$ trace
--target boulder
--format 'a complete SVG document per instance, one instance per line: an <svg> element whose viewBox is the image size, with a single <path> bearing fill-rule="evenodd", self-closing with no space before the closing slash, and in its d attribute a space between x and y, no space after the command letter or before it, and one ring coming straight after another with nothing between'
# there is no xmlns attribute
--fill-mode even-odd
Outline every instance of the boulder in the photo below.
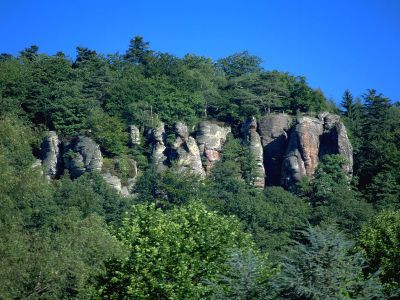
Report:
<svg viewBox="0 0 400 300"><path fill-rule="evenodd" d="M73 138L70 142L66 143L65 148L64 160L65 168L68 169L72 177L75 178L81 176L85 172L97 171L101 171L103 163L102 156L99 145L94 142L91 138L84 136L80 136Z"/></svg>
<svg viewBox="0 0 400 300"><path fill-rule="evenodd" d="M49 179L53 179L60 174L60 165L61 159L60 161L61 154L60 147L61 143L55 131L49 131L47 137L43 141L41 147L40 158L42 163L44 175Z"/></svg>
<svg viewBox="0 0 400 300"><path fill-rule="evenodd" d="M138 127L134 125L129 125L128 130L129 130L129 134L130 144L131 146L140 145L141 143L141 136L140 131Z"/></svg>
<svg viewBox="0 0 400 300"><path fill-rule="evenodd" d="M151 157L152 162L158 171L166 170L167 166L167 159L165 142L165 127L164 123L161 122L157 127L151 130L151 134L150 134L152 141L152 152Z"/></svg>
<svg viewBox="0 0 400 300"><path fill-rule="evenodd" d="M204 158L204 162L203 164L205 169L206 175L209 175L212 168L219 159L220 161L221 155L222 147L226 140L227 134L231 132L231 128L222 123L215 122L209 121L202 121L198 126L196 133L196 140L201 154Z"/></svg>
<svg viewBox="0 0 400 300"><path fill-rule="evenodd" d="M189 171L193 173L202 177L205 177L205 172L202 166L201 155L195 139L190 136L186 125L180 122L176 122L174 126L174 131L176 138L171 146L170 157L170 161L176 163L180 170L185 171Z"/></svg>
<svg viewBox="0 0 400 300"><path fill-rule="evenodd" d="M257 131L257 122L256 118L252 117L247 119L245 123L243 124L242 129L242 133L244 137L244 142L249 148L254 158L257 165L257 176L255 177L254 186L258 188L264 188L265 184L265 175L263 149L260 136Z"/></svg>
<svg viewBox="0 0 400 300"><path fill-rule="evenodd" d="M108 185L109 185L113 188L119 193L121 193L122 187L121 181L117 176L110 174L112 173L107 172L102 174L101 175Z"/></svg>
<svg viewBox="0 0 400 300"><path fill-rule="evenodd" d="M266 176L266 181L267 185L279 185L281 180L281 175L282 165L288 143L288 133L291 126L292 120L290 116L282 113L283 114L268 114L261 117L258 123L258 130L263 148L264 156L264 164Z"/></svg>

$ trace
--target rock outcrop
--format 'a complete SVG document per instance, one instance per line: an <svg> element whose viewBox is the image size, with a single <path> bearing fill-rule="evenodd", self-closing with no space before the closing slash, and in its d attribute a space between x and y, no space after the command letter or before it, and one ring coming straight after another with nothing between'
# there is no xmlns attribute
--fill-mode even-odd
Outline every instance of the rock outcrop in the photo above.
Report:
<svg viewBox="0 0 400 300"><path fill-rule="evenodd" d="M140 131L138 127L134 125L130 125L128 129L129 131L129 141L131 146L140 145L141 143L141 136Z"/></svg>
<svg viewBox="0 0 400 300"><path fill-rule="evenodd" d="M201 159L200 152L195 139L189 135L188 129L186 125L180 122L176 122L174 126L174 131L176 138L171 147L170 157L170 161L176 163L180 170L185 171L189 171L196 175L200 175L201 177L205 177L205 172L203 168Z"/></svg>
<svg viewBox="0 0 400 300"><path fill-rule="evenodd" d="M282 163L285 155L288 142L288 134L292 121L291 117L286 114L269 114L260 118L258 126L258 131L260 134L264 155L264 164L266 175L266 181L267 185L279 185L281 180Z"/></svg>
<svg viewBox="0 0 400 300"><path fill-rule="evenodd" d="M132 195L134 186L136 182L138 172L136 160L130 159L124 160L124 167L125 175L130 177L122 180L116 175L119 171L119 167L116 167L121 163L120 158L114 158L110 167L110 165L103 167L103 172L101 175L106 182L120 194L123 196L128 196Z"/></svg>
<svg viewBox="0 0 400 300"><path fill-rule="evenodd" d="M231 132L231 128L222 123L215 122L209 121L202 121L198 126L196 134L196 141L199 147L200 153L203 158L203 164L206 174L209 175L211 170L215 163L221 159L221 155L222 147L226 140L227 134Z"/></svg>
<svg viewBox="0 0 400 300"><path fill-rule="evenodd" d="M258 188L264 188L265 184L265 176L264 161L263 148L260 136L257 131L257 122L256 118L252 117L247 119L245 123L243 124L242 129L242 133L244 137L244 142L249 148L254 158L257 165L257 171L256 169L257 175L254 181L254 186Z"/></svg>
<svg viewBox="0 0 400 300"><path fill-rule="evenodd" d="M165 127L164 123L161 122L156 128L152 129L150 136L151 136L153 146L152 147L152 151L151 158L152 162L158 171L166 170L167 166L167 159L168 159L165 152L166 152L165 140Z"/></svg>
<svg viewBox="0 0 400 300"><path fill-rule="evenodd" d="M60 174L60 167L61 159L60 161L61 155L60 147L61 143L55 131L49 131L47 137L43 141L41 146L41 150L40 157L42 165L44 175L49 179L53 179Z"/></svg>
<svg viewBox="0 0 400 300"><path fill-rule="evenodd" d="M298 118L296 126L291 132L285 158L282 167L282 183L285 187L290 188L304 176L311 177L313 176L319 161L322 156L328 154L340 154L348 160L348 164L345 167L347 173L351 176L352 164L352 148L344 126L340 121L339 117L335 115L325 113L319 115L319 118L307 117L306 116Z"/></svg>
<svg viewBox="0 0 400 300"><path fill-rule="evenodd" d="M117 190L118 193L121 193L122 188L122 184L120 178L116 176L111 174L112 173L106 172L108 173L102 173L101 175L107 184L116 190Z"/></svg>
<svg viewBox="0 0 400 300"><path fill-rule="evenodd" d="M353 151L345 127L338 116L328 113L320 113L317 117L303 116L297 118L296 124L292 128L292 117L286 114L269 114L262 117L258 121L253 117L248 119L242 126L243 143L248 146L257 164L257 175L253 184L258 188L262 188L266 185L282 185L290 190L303 176L312 177L320 160L325 154L341 154L347 161L343 168L350 178L352 174L353 162ZM215 163L221 159L223 145L231 128L224 123L213 121L203 121L196 127L195 138L191 136L187 126L181 122L175 122L173 129L161 123L147 134L145 144L151 145L152 150L150 159L158 171L164 170L172 165L176 165L179 170L191 172L202 177L209 175ZM40 155L43 174L50 179L55 179L67 169L72 178L77 178L86 172L99 171L107 183L118 191L121 195L128 196L132 194L138 172L135 160L129 159L129 168L125 157L121 162L117 158L103 166L102 154L99 145L87 136L76 136L67 141L60 141L55 131L50 131L42 144ZM133 125L129 125L130 146L142 144L140 130ZM120 178L115 174L124 174Z"/></svg>
<svg viewBox="0 0 400 300"><path fill-rule="evenodd" d="M353 173L353 149L347 134L347 131L344 125L340 120L339 116L327 113L322 113L317 117L324 122L324 132L321 138L321 148L319 154L320 159L324 154L340 154L347 162L343 167L345 172L351 177Z"/></svg>
<svg viewBox="0 0 400 300"><path fill-rule="evenodd" d="M103 163L102 156L99 145L94 142L91 138L84 136L78 136L73 139L65 145L65 149L64 160L65 168L69 170L71 177L75 178L80 176L86 172L97 171L101 171Z"/></svg>

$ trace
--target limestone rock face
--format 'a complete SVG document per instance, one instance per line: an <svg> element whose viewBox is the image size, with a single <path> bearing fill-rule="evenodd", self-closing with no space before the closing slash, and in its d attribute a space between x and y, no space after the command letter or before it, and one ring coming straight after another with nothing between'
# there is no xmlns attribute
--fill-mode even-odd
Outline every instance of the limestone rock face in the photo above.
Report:
<svg viewBox="0 0 400 300"><path fill-rule="evenodd" d="M209 175L212 168L217 161L220 160L222 147L226 140L227 135L232 129L224 124L208 121L202 121L198 126L196 134L196 140L201 154L204 158L204 166L206 175Z"/></svg>
<svg viewBox="0 0 400 300"><path fill-rule="evenodd" d="M281 174L282 166L288 142L288 132L290 128L292 120L290 116L286 114L269 114L260 118L258 126L258 131L260 135L264 154L264 164L266 175L266 183L269 185L279 185L281 180Z"/></svg>
<svg viewBox="0 0 400 300"><path fill-rule="evenodd" d="M129 131L130 145L134 146L135 145L140 145L141 143L141 138L140 131L138 127L134 125L130 125L129 127Z"/></svg>
<svg viewBox="0 0 400 300"><path fill-rule="evenodd" d="M110 174L112 173L107 172L102 174L101 175L108 185L109 185L113 188L117 190L117 192L121 193L122 187L121 181L117 176Z"/></svg>
<svg viewBox="0 0 400 300"><path fill-rule="evenodd" d="M158 127L154 128L151 132L151 138L153 143L153 147L151 157L152 155L152 162L155 166L158 171L166 170L167 166L167 161L165 141L165 127L164 123L160 123Z"/></svg>
<svg viewBox="0 0 400 300"><path fill-rule="evenodd" d="M306 117L299 118L296 126L290 135L288 147L282 167L282 183L285 187L290 188L304 176L312 177L322 156L328 154L341 154L348 162L344 168L351 177L353 161L352 147L347 135L346 129L338 116L327 113L323 113L318 116L318 118Z"/></svg>
<svg viewBox="0 0 400 300"><path fill-rule="evenodd" d="M182 171L186 171L187 170L204 178L205 172L203 168L199 149L196 142L194 138L190 136L186 125L180 122L176 122L174 126L174 131L176 138L174 142L171 147L171 155L170 160L175 161Z"/></svg>
<svg viewBox="0 0 400 300"><path fill-rule="evenodd" d="M68 143L65 146L64 162L66 169L68 169L72 177L75 178L81 176L84 172L97 171L101 171L103 163L102 156L99 145L94 142L91 138L84 136L78 136L73 139Z"/></svg>
<svg viewBox="0 0 400 300"><path fill-rule="evenodd" d="M60 161L61 163L60 156L61 158L60 146L61 144L55 131L50 131L47 136L43 141L41 147L40 160L41 158L43 168L43 172L46 177L50 179L54 179L59 173Z"/></svg>
<svg viewBox="0 0 400 300"><path fill-rule="evenodd" d="M263 148L260 136L257 131L257 122L256 118L252 117L247 119L245 123L243 124L242 129L242 135L243 133L245 143L249 148L256 162L257 166L257 175L255 179L254 186L258 188L264 188L265 184L265 174L264 163Z"/></svg>

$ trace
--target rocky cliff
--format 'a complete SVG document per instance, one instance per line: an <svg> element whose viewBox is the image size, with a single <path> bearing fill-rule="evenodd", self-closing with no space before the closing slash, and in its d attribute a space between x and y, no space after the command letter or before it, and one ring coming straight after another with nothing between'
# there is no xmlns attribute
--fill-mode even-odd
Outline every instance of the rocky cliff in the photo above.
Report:
<svg viewBox="0 0 400 300"><path fill-rule="evenodd" d="M344 168L350 177L352 175L353 159L352 147L347 135L346 129L338 116L326 113L318 115L318 118L304 116L297 119L297 122L290 134L288 145L282 167L282 185L289 189L304 176L311 177L313 176L319 161L322 156L328 154L340 154L348 161Z"/></svg>
<svg viewBox="0 0 400 300"><path fill-rule="evenodd" d="M252 116L241 125L241 132L236 132L236 136L241 138L244 146L248 147L256 164L256 177L253 184L261 190L266 185L282 185L290 190L303 176L312 177L322 156L328 154L340 154L348 161L343 170L350 176L352 175L353 156L352 149L345 127L338 116L327 113L320 113L318 117L304 116L295 118L285 114L271 114L263 116L258 120ZM203 121L191 132L183 122L176 122L173 127L169 127L162 123L148 132L146 139L142 142L143 137L137 126L132 125L128 127L130 138L130 148L141 144L151 146L150 160L159 172L173 165L177 166L179 171L191 172L204 178L210 174L216 162L221 159L224 144L227 138L227 134L231 132L231 127L224 123L212 121ZM41 160L44 175L51 179L55 179L67 169L72 178L76 178L87 172L97 171L101 173L104 180L121 194L127 196L131 194L138 172L136 163L133 159L129 159L130 177L122 180L111 170L103 165L103 158L99 146L89 136L79 136L73 137L66 141L60 141L56 133L51 131L43 141L41 152ZM114 158L113 164L118 165L118 158Z"/></svg>

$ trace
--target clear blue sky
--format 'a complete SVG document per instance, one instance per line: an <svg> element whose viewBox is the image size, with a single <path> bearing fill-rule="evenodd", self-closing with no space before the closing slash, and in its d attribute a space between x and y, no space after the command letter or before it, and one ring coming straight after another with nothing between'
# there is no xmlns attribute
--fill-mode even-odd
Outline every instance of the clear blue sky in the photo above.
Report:
<svg viewBox="0 0 400 300"><path fill-rule="evenodd" d="M347 87L358 97L368 88L374 88L394 100L400 100L400 0L272 0L220 1L216 0L180 1L168 0L160 1L101 1L52 0L44 1L0 0L0 52L16 54L25 47L35 44L40 47L40 51L51 55L60 50L74 58L76 46L85 46L105 54L125 51L130 39L136 35L141 35L150 42L152 49L181 56L189 52L217 59L246 49L262 58L265 69L276 69L307 77L311 86L321 88L327 97L339 100Z"/></svg>

